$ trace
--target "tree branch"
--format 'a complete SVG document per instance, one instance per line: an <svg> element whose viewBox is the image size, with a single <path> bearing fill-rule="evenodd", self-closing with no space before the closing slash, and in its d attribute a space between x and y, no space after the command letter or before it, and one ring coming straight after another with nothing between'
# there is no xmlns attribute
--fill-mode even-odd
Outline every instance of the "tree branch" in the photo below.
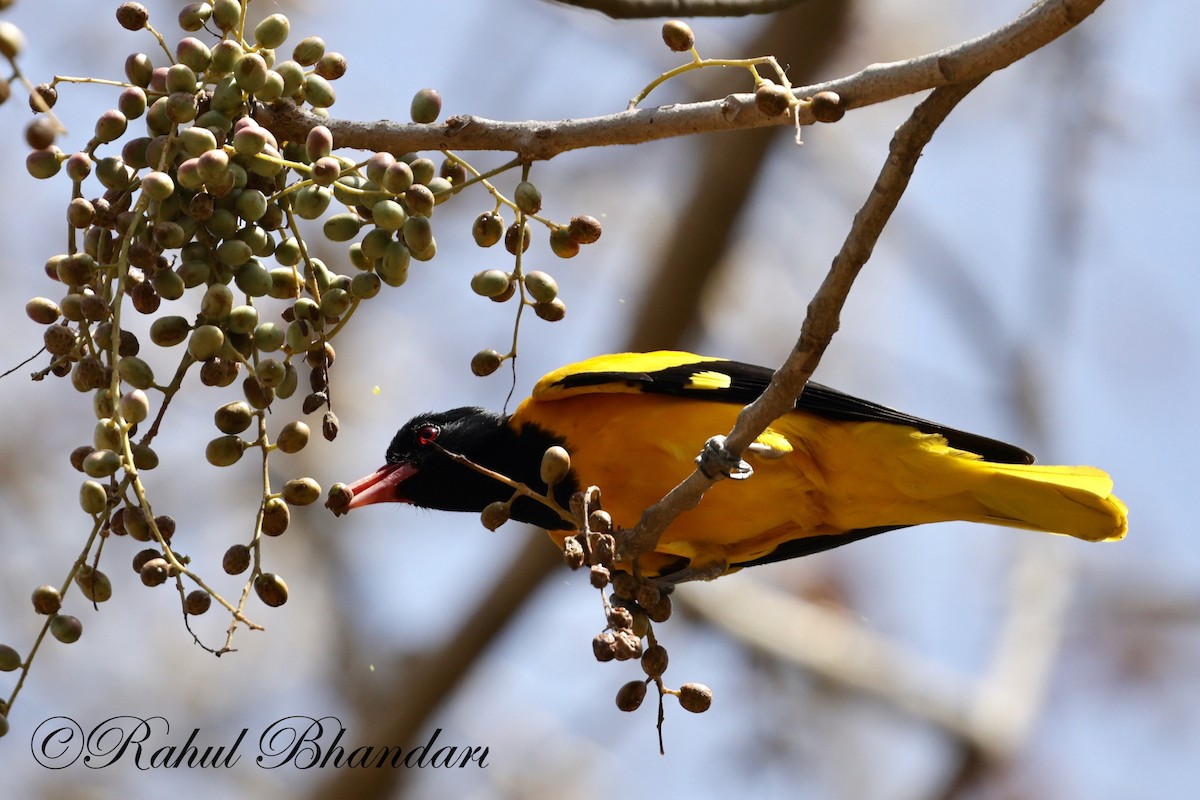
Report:
<svg viewBox="0 0 1200 800"><path fill-rule="evenodd" d="M627 19L661 17L730 17L777 12L795 5L804 0L554 0L558 3L601 12L615 19Z"/></svg>
<svg viewBox="0 0 1200 800"><path fill-rule="evenodd" d="M635 144L686 135L797 123L808 126L816 121L806 103L797 107L797 116L768 117L757 109L752 93L739 93L717 100L629 110L603 116L571 120L507 122L466 115L453 117L440 124L402 124L389 121L363 122L321 118L284 101L257 109L254 117L281 139L302 141L313 126L324 125L332 131L337 148L386 150L396 155L423 150L512 151L525 161L546 160L566 151L589 147ZM1091 14L1104 0L1043 0L1009 23L975 39L914 59L873 65L845 78L794 89L797 98L809 97L822 90L838 93L847 108L859 108L946 85L978 80L1011 64L1065 33Z"/></svg>
<svg viewBox="0 0 1200 800"><path fill-rule="evenodd" d="M888 157L869 197L856 215L849 232L826 277L810 303L798 341L784 364L778 369L765 393L741 410L724 446L735 462L771 422L791 410L839 326L840 313L852 285L903 194L924 146L959 101L981 82L982 78L966 83L940 87L921 103L897 130L890 145ZM621 543L620 558L633 558L653 550L666 527L682 513L695 507L715 480L697 469L658 503L646 510L635 527L626 532Z"/></svg>

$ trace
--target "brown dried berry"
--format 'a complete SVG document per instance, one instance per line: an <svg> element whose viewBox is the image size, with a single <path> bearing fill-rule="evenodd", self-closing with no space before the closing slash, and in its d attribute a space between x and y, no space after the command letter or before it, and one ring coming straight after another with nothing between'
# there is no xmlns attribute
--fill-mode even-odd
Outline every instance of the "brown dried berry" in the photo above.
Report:
<svg viewBox="0 0 1200 800"><path fill-rule="evenodd" d="M212 600L211 595L206 591L197 589L189 593L186 597L184 603L184 608L186 614L193 615L200 615L209 610Z"/></svg>
<svg viewBox="0 0 1200 800"><path fill-rule="evenodd" d="M592 586L598 589L603 589L608 585L610 578L610 572L606 567L599 565L595 565L590 568L589 580Z"/></svg>
<svg viewBox="0 0 1200 800"><path fill-rule="evenodd" d="M286 603L288 596L288 587L281 577L273 573L262 573L254 580L254 589L260 600L265 604L271 607L278 607Z"/></svg>
<svg viewBox="0 0 1200 800"><path fill-rule="evenodd" d="M617 707L622 711L631 712L639 708L645 697L647 689L645 681L630 681L622 686L617 693L616 700Z"/></svg>
<svg viewBox="0 0 1200 800"><path fill-rule="evenodd" d="M251 560L251 554L250 550L247 546L240 544L236 544L227 549L223 557L222 568L227 574L236 575L243 573L250 566Z"/></svg>
<svg viewBox="0 0 1200 800"><path fill-rule="evenodd" d="M701 713L708 710L711 705L713 696L711 689L703 684L695 683L687 683L680 687L678 696L680 704L684 709L694 713Z"/></svg>
<svg viewBox="0 0 1200 800"><path fill-rule="evenodd" d="M757 109L766 116L773 117L782 115L788 110L791 100L791 92L784 87L769 80L765 80L755 89L755 98Z"/></svg>
<svg viewBox="0 0 1200 800"><path fill-rule="evenodd" d="M657 678L664 674L668 665L668 656L666 648L661 645L655 645L651 646L645 650L641 659L641 665L645 673L652 678Z"/></svg>
<svg viewBox="0 0 1200 800"><path fill-rule="evenodd" d="M116 18L120 25L129 31L137 31L143 29L148 22L149 12L147 8L140 3L132 2L125 2L120 5L116 12Z"/></svg>
<svg viewBox="0 0 1200 800"><path fill-rule="evenodd" d="M826 123L836 122L844 116L846 109L841 97L836 92L828 91L822 91L814 95L811 99L811 110L815 119L819 122Z"/></svg>
<svg viewBox="0 0 1200 800"><path fill-rule="evenodd" d="M593 653L598 662L605 662L613 660L616 656L615 650L616 646L616 640L613 633L606 631L597 635L593 640Z"/></svg>
<svg viewBox="0 0 1200 800"><path fill-rule="evenodd" d="M579 215L571 219L568 226L568 232L571 240L581 245L593 243L599 239L602 233L602 228L598 220L588 215Z"/></svg>
<svg viewBox="0 0 1200 800"><path fill-rule="evenodd" d="M166 560L162 558L152 558L145 562L139 571L142 583L149 587L157 586L166 582L170 573L170 566Z"/></svg>
<svg viewBox="0 0 1200 800"><path fill-rule="evenodd" d="M582 567L585 562L585 554L582 545L577 538L571 537L564 542L563 554L566 565L572 570L576 570Z"/></svg>
<svg viewBox="0 0 1200 800"><path fill-rule="evenodd" d="M688 25L680 20L669 20L663 25L661 33L664 42L673 52L685 52L691 50L695 44L694 33Z"/></svg>

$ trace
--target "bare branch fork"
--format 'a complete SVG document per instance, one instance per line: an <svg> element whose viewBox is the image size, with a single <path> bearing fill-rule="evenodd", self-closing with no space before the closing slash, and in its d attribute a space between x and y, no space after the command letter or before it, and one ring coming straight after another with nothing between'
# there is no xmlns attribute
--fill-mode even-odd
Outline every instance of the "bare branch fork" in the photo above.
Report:
<svg viewBox="0 0 1200 800"><path fill-rule="evenodd" d="M633 144L700 133L749 129L784 124L812 125L816 120L805 103L797 108L798 115L768 116L757 110L752 93L738 93L719 100L629 110L602 116L570 120L509 122L466 115L453 117L440 124L404 124L387 121L365 122L322 118L284 102L256 109L255 118L281 138L302 141L313 126L324 125L331 130L338 148L386 150L398 155L422 150L503 151L515 153L524 161L546 160L569 150L608 145ZM805 98L824 90L838 93L847 109L859 108L943 86L978 80L1011 64L1056 39L1092 13L1104 0L1042 0L1011 22L977 38L917 58L871 66L844 78L793 89L797 98Z"/></svg>
<svg viewBox="0 0 1200 800"><path fill-rule="evenodd" d="M922 149L955 106L983 80L979 78L967 83L940 87L930 94L897 130L890 145L888 157L866 202L856 214L849 232L824 281L810 302L798 341L762 396L742 409L724 445L728 460L737 464L746 448L776 419L791 410L839 326L840 314L854 281L867 260L907 186ZM698 505L705 491L723 476L716 470L698 468L660 502L647 509L635 527L626 532L619 555L633 557L653 550L666 526L682 513Z"/></svg>
<svg viewBox="0 0 1200 800"><path fill-rule="evenodd" d="M935 89L897 130L889 147L889 155L866 202L857 213L842 248L810 304L796 345L761 397L743 408L724 443L722 461L737 463L747 447L757 439L771 422L791 410L838 328L841 311L853 282L868 258L905 189L922 150L954 107L990 73L986 73ZM658 503L647 509L635 527L625 533L618 555L629 559L653 550L666 527L682 513L697 506L708 488L722 476L713 469L697 469ZM1058 33L1046 31L1042 37L1018 37L1039 47L1074 27L1103 1L1062 5L1046 3L1034 7L1001 31L1013 28L1019 21L1043 17L1039 12L1052 4L1060 8ZM1006 37L1008 64L1026 54L1011 50L1011 37Z"/></svg>

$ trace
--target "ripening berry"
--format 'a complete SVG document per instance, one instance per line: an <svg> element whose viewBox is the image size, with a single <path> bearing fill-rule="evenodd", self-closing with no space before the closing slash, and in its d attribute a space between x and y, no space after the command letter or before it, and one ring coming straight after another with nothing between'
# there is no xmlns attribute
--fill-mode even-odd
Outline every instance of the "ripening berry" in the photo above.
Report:
<svg viewBox="0 0 1200 800"><path fill-rule="evenodd" d="M314 66L325 54L325 42L318 36L309 36L297 43L293 50L292 56L294 60L304 67Z"/></svg>
<svg viewBox="0 0 1200 800"><path fill-rule="evenodd" d="M511 277L507 272L497 269L488 269L476 273L472 278L470 284L472 291L483 297L494 297L507 291L511 282Z"/></svg>
<svg viewBox="0 0 1200 800"><path fill-rule="evenodd" d="M319 484L311 478L304 477L287 481L282 488L281 495L284 501L290 505L303 506L308 505L320 498L321 492Z"/></svg>
<svg viewBox="0 0 1200 800"><path fill-rule="evenodd" d="M286 531L290 523L290 510L287 504L280 498L270 498L265 503L263 509L262 531L265 536L279 536Z"/></svg>
<svg viewBox="0 0 1200 800"><path fill-rule="evenodd" d="M145 392L139 389L133 389L121 396L118 406L126 423L136 424L145 420L149 413L149 399Z"/></svg>
<svg viewBox="0 0 1200 800"><path fill-rule="evenodd" d="M415 94L410 105L410 113L412 121L416 123L432 123L436 121L441 112L442 98L436 90L426 87Z"/></svg>
<svg viewBox="0 0 1200 800"><path fill-rule="evenodd" d="M580 245L572 239L568 228L565 226L552 228L549 235L549 241L552 252L559 258L571 258L578 254L580 249Z"/></svg>
<svg viewBox="0 0 1200 800"><path fill-rule="evenodd" d="M336 95L334 90L327 79L318 74L310 74L305 77L303 85L305 100L315 108L327 108L333 105L336 100Z"/></svg>
<svg viewBox="0 0 1200 800"><path fill-rule="evenodd" d="M485 212L477 217L472 228L472 234L475 241L480 247L491 247L500 241L504 236L504 220L500 215L494 212Z"/></svg>
<svg viewBox="0 0 1200 800"><path fill-rule="evenodd" d="M524 280L525 288L536 303L551 303L558 295L558 286L553 277L543 271L532 271L525 276Z"/></svg>
<svg viewBox="0 0 1200 800"><path fill-rule="evenodd" d="M201 30L212 14L212 6L207 2L193 2L186 5L178 14L178 24L183 31L194 32Z"/></svg>
<svg viewBox="0 0 1200 800"><path fill-rule="evenodd" d="M205 456L207 461L214 466L222 467L234 464L242 457L246 444L237 435L225 435L212 440L206 445Z"/></svg>
<svg viewBox="0 0 1200 800"><path fill-rule="evenodd" d="M550 322L554 322L559 321L565 317L566 310L565 305L562 300L557 297L548 302L538 302L534 304L534 312L541 318Z"/></svg>
<svg viewBox="0 0 1200 800"><path fill-rule="evenodd" d="M695 45L695 37L690 27L685 23L679 20L670 20L663 24L661 34L664 42L673 52L685 52L691 50Z"/></svg>
<svg viewBox="0 0 1200 800"><path fill-rule="evenodd" d="M310 430L308 425L302 421L297 421L288 422L280 431L275 444L279 450L289 454L298 452L304 448L310 439Z"/></svg>
<svg viewBox="0 0 1200 800"><path fill-rule="evenodd" d="M415 183L405 191L404 196L405 203L412 214L427 217L431 215L435 204L435 198L429 187L421 183Z"/></svg>
<svg viewBox="0 0 1200 800"><path fill-rule="evenodd" d="M116 473L121 468L121 459L117 453L108 449L99 449L92 452L83 460L84 473L93 478L106 478Z"/></svg>
<svg viewBox="0 0 1200 800"><path fill-rule="evenodd" d="M108 504L108 494L104 486L95 480L87 480L81 485L79 495L80 506L85 513L92 514L98 514L104 511Z"/></svg>
<svg viewBox="0 0 1200 800"><path fill-rule="evenodd" d="M49 629L52 636L59 641L65 644L73 643L81 637L83 628L81 621L77 618L70 615L57 614L51 619Z"/></svg>
<svg viewBox="0 0 1200 800"><path fill-rule="evenodd" d="M646 683L643 681L630 681L622 686L618 692L616 698L617 707L622 711L629 712L635 711L640 706L644 699L646 694Z"/></svg>
<svg viewBox="0 0 1200 800"><path fill-rule="evenodd" d="M394 161L387 166L383 174L383 179L380 184L385 191L395 194L401 194L414 184L414 176L410 165L402 161Z"/></svg>
<svg viewBox="0 0 1200 800"><path fill-rule="evenodd" d="M20 668L22 662L19 652L7 644L0 644L0 672L10 672Z"/></svg>
<svg viewBox="0 0 1200 800"><path fill-rule="evenodd" d="M75 574L74 581L79 588L82 594L87 600L97 603L107 602L112 596L112 586L111 581L106 574L85 564L79 568Z"/></svg>
<svg viewBox="0 0 1200 800"><path fill-rule="evenodd" d="M428 218L424 216L410 216L406 221L402 229L405 243L413 255L421 254L434 244L434 238L431 224Z"/></svg>
<svg viewBox="0 0 1200 800"><path fill-rule="evenodd" d="M476 353L472 358L470 367L473 374L477 376L482 377L492 374L500 367L503 361L503 356L497 351L493 349L485 349Z"/></svg>
<svg viewBox="0 0 1200 800"><path fill-rule="evenodd" d="M274 49L282 45L290 33L290 22L285 15L276 13L268 16L258 23L254 30L254 37L256 44L263 48Z"/></svg>
<svg viewBox="0 0 1200 800"><path fill-rule="evenodd" d="M345 75L348 68L348 62L344 55L334 51L324 53L314 66L315 74L328 81L336 80Z"/></svg>
<svg viewBox="0 0 1200 800"><path fill-rule="evenodd" d="M215 325L205 324L196 327L191 333L188 341L187 348L190 355L198 361L203 361L218 356L225 342L225 337L223 331Z"/></svg>
<svg viewBox="0 0 1200 800"><path fill-rule="evenodd" d="M571 219L568 228L569 235L572 240L581 245L593 243L600 238L602 231L599 221L589 215L579 215Z"/></svg>

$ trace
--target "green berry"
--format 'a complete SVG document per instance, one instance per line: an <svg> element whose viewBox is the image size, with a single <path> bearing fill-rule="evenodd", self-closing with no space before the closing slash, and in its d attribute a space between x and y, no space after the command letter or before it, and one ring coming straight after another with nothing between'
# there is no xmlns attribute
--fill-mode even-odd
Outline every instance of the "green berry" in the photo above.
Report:
<svg viewBox="0 0 1200 800"><path fill-rule="evenodd" d="M241 433L249 427L253 420L253 413L248 404L242 401L235 401L222 406L214 413L214 423L219 430L226 434L232 435Z"/></svg>
<svg viewBox="0 0 1200 800"><path fill-rule="evenodd" d="M192 357L199 361L203 361L218 356L225 341L224 332L215 325L205 324L197 327L193 330L189 338L187 348Z"/></svg>
<svg viewBox="0 0 1200 800"><path fill-rule="evenodd" d="M19 652L7 644L0 644L0 671L5 672L10 672L20 668L22 662Z"/></svg>
<svg viewBox="0 0 1200 800"><path fill-rule="evenodd" d="M301 506L308 505L320 498L321 492L319 484L311 478L304 477L287 481L282 488L281 495L284 501L290 505Z"/></svg>
<svg viewBox="0 0 1200 800"><path fill-rule="evenodd" d="M554 300L558 295L558 286L553 277L543 271L532 271L525 276L524 281L526 289L536 303L548 303Z"/></svg>
<svg viewBox="0 0 1200 800"><path fill-rule="evenodd" d="M488 269L476 273L471 280L471 289L477 294L484 297L495 297L507 291L511 282L511 277L507 272L497 269Z"/></svg>
<svg viewBox="0 0 1200 800"><path fill-rule="evenodd" d="M266 17L254 28L254 37L258 46L272 49L277 48L283 44L290 32L290 22L285 15L276 13Z"/></svg>
<svg viewBox="0 0 1200 800"><path fill-rule="evenodd" d="M315 65L325 53L325 42L318 36L309 36L302 40L293 48L292 58L301 65L307 67Z"/></svg>
<svg viewBox="0 0 1200 800"><path fill-rule="evenodd" d="M305 77L303 85L305 100L315 108L327 108L333 105L336 99L336 95L333 88L325 78L317 74L310 74Z"/></svg>
<svg viewBox="0 0 1200 800"><path fill-rule="evenodd" d="M246 445L237 435L226 435L211 440L206 447L205 455L206 459L210 464L220 467L229 466L237 462L242 456Z"/></svg>
<svg viewBox="0 0 1200 800"><path fill-rule="evenodd" d="M108 499L107 491L103 485L93 480L87 480L81 485L79 495L79 503L84 512L90 514L99 514L107 507Z"/></svg>
<svg viewBox="0 0 1200 800"><path fill-rule="evenodd" d="M84 471L89 477L98 478L110 477L117 472L121 465L121 460L117 453L109 449L93 450L84 460L83 465Z"/></svg>
<svg viewBox="0 0 1200 800"><path fill-rule="evenodd" d="M402 205L394 200L387 199L377 202L372 208L372 218L376 226L386 231L393 232L402 228L407 219L407 215Z"/></svg>
<svg viewBox="0 0 1200 800"><path fill-rule="evenodd" d="M542 199L540 191L531 181L523 180L518 183L514 192L514 200L520 210L527 214L535 214L542 209Z"/></svg>

